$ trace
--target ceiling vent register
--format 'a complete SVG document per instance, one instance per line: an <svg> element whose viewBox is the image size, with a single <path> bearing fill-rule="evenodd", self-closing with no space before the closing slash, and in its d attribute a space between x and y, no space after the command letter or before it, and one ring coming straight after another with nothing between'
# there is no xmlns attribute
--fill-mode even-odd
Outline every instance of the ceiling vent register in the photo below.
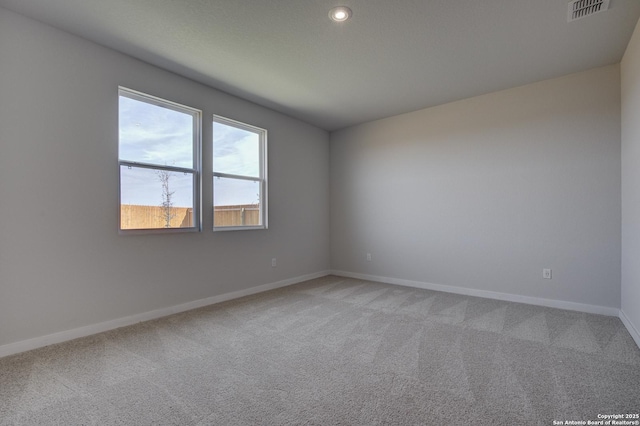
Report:
<svg viewBox="0 0 640 426"><path fill-rule="evenodd" d="M608 10L610 0L571 0L568 5L568 22L570 22L601 12Z"/></svg>

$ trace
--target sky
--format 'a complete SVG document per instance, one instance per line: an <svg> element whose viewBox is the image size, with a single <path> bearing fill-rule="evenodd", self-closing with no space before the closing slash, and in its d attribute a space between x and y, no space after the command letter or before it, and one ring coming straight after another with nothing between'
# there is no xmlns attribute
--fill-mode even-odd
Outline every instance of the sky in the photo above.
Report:
<svg viewBox="0 0 640 426"><path fill-rule="evenodd" d="M244 176L259 177L260 173L259 138L258 134L221 123L213 122L213 171L217 172ZM259 183L251 181L214 177L214 205L254 204L259 202Z"/></svg>
<svg viewBox="0 0 640 426"><path fill-rule="evenodd" d="M120 96L119 107L119 160L189 168L193 168L193 117L189 114L135 100L124 96ZM214 157L213 162L215 171L230 174L259 177L259 138L257 134L220 123L214 123L213 134ZM158 206L163 200L161 183L154 169L121 166L121 203ZM259 184L250 181L222 178L214 178L214 205L252 204L258 202ZM192 173L172 172L170 180L170 191L175 191L172 197L174 207L191 207L193 203L193 177ZM211 171L205 171L203 179L208 179L212 177Z"/></svg>

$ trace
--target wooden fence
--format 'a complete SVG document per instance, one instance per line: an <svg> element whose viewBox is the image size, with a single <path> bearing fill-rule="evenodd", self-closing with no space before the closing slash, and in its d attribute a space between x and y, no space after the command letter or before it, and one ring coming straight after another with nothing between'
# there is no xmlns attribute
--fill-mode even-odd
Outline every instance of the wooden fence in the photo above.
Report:
<svg viewBox="0 0 640 426"><path fill-rule="evenodd" d="M157 206L131 205L121 205L121 229L152 229L170 227L170 228L193 227L193 214L191 208L181 207L175 207L171 208L171 215L170 226L166 226L166 221L163 207Z"/></svg>
<svg viewBox="0 0 640 426"><path fill-rule="evenodd" d="M256 205L231 205L227 206L214 206L214 224L217 227L232 226L239 226L246 225L251 226L260 224L260 208Z"/></svg>
<svg viewBox="0 0 640 426"><path fill-rule="evenodd" d="M154 229L167 227L164 208L159 206L129 205L121 205L121 229ZM260 211L258 205L231 205L229 206L216 206L214 209L214 220L215 226L223 227L225 226L260 225ZM193 226L193 213L191 208L181 207L171 207L171 213L170 228L181 228Z"/></svg>

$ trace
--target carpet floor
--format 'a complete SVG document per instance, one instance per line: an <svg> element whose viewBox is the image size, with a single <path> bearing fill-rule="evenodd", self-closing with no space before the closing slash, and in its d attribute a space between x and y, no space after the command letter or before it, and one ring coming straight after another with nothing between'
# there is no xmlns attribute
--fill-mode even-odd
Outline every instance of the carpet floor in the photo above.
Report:
<svg viewBox="0 0 640 426"><path fill-rule="evenodd" d="M616 318L329 276L283 288L0 359L0 425L506 425L552 425L554 420L597 420L598 414L623 414L640 412L640 351L618 318Z"/></svg>

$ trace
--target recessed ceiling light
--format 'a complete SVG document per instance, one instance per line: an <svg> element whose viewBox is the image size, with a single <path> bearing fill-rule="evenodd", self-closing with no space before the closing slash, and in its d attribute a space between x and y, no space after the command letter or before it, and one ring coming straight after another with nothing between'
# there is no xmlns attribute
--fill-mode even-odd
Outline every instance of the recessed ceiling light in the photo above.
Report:
<svg viewBox="0 0 640 426"><path fill-rule="evenodd" d="M329 16L333 21L338 22L343 22L349 19L352 15L351 9L345 6L341 6L330 9Z"/></svg>

